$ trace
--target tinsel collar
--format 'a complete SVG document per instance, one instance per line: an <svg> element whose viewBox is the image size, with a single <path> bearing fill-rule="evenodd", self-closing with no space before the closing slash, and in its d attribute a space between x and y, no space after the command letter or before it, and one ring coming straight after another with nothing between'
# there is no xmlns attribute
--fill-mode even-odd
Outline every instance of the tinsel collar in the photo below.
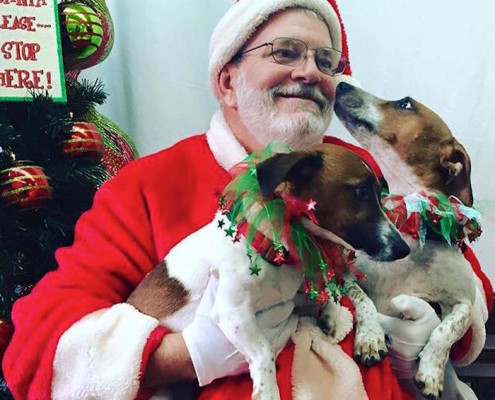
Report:
<svg viewBox="0 0 495 400"><path fill-rule="evenodd" d="M382 195L382 204L388 217L402 233L410 235L423 246L427 237L435 237L451 245L461 247L462 243L466 238L471 242L477 239L482 233L480 222L480 213L474 209L466 206L454 196L447 197L440 194L421 192L405 196L385 194Z"/></svg>
<svg viewBox="0 0 495 400"><path fill-rule="evenodd" d="M258 275L263 264L259 262L260 258L277 265L292 263L298 266L303 276L303 284L305 292L311 300L323 305L328 300L330 295L336 300L346 292L344 284L344 272L350 271L360 278L364 277L354 265L354 252L332 242L316 237L303 226L302 218L308 218L313 224L319 225L314 213L317 204L311 199L301 199L288 195L263 197L260 191L256 171L256 165L277 153L291 151L288 146L271 144L263 151L253 153L230 171L234 178L224 190L219 203L225 220L220 220L219 227L236 242L243 236L246 243L246 250L251 262L251 275ZM271 244L268 248L257 244L267 238ZM270 251L273 256L265 257Z"/></svg>

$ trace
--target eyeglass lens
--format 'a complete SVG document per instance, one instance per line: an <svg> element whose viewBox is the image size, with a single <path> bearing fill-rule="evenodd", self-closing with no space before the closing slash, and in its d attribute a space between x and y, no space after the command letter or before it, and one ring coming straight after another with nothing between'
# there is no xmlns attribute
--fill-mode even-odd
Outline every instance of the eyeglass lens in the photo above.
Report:
<svg viewBox="0 0 495 400"><path fill-rule="evenodd" d="M296 39L286 38L278 38L273 40L273 50L272 55L275 61L281 64L294 66L300 64L306 56L308 49L307 45L302 41ZM314 49L316 53L315 60L317 66L320 71L326 74L333 75L342 73L346 66L345 59L339 51L325 47Z"/></svg>

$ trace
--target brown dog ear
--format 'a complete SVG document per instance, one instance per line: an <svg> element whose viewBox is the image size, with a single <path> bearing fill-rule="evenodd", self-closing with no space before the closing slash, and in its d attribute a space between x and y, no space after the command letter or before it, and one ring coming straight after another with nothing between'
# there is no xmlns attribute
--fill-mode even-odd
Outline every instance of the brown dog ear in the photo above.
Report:
<svg viewBox="0 0 495 400"><path fill-rule="evenodd" d="M440 158L440 162L443 169L443 173L445 185L445 193L456 197L468 206L472 206L473 202L473 198L470 175L471 173L471 164L470 159L464 147L455 141L454 145L450 144L446 145L442 148L442 153Z"/></svg>
<svg viewBox="0 0 495 400"><path fill-rule="evenodd" d="M323 166L323 156L321 152L303 153L296 153L278 154L257 165L257 176L262 195L267 196L271 195L280 183L285 182L293 183L297 186L309 183L316 174Z"/></svg>

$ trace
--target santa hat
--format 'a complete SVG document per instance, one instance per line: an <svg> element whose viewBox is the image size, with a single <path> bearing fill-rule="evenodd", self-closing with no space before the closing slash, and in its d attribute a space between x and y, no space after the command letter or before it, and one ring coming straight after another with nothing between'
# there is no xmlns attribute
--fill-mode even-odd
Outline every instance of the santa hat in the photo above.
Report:
<svg viewBox="0 0 495 400"><path fill-rule="evenodd" d="M266 21L270 15L289 8L303 8L311 10L321 16L328 27L333 48L340 51L349 59L346 35L340 14L335 0L238 0L226 13L216 26L211 36L209 54L209 78L211 87L215 96L218 97L216 83L217 77L222 69L242 48L253 35L262 23ZM351 70L349 63L343 75L336 77L338 81L345 80L352 83Z"/></svg>

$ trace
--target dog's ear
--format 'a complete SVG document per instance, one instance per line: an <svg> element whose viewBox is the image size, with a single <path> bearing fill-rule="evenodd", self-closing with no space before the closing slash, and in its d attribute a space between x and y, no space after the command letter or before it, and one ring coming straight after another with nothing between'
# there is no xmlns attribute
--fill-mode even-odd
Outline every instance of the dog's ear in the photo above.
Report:
<svg viewBox="0 0 495 400"><path fill-rule="evenodd" d="M443 170L443 175L445 178L445 192L449 195L454 195L466 205L471 207L473 203L473 196L470 176L471 174L471 164L469 156L463 146L456 141L455 140L454 145L450 144L444 145L441 152L440 162Z"/></svg>
<svg viewBox="0 0 495 400"><path fill-rule="evenodd" d="M323 154L320 152L302 153L295 152L284 154L278 154L257 165L257 176L262 195L267 196L271 195L280 183L285 182L293 183L296 187L300 185L309 183L312 179L323 166Z"/></svg>

